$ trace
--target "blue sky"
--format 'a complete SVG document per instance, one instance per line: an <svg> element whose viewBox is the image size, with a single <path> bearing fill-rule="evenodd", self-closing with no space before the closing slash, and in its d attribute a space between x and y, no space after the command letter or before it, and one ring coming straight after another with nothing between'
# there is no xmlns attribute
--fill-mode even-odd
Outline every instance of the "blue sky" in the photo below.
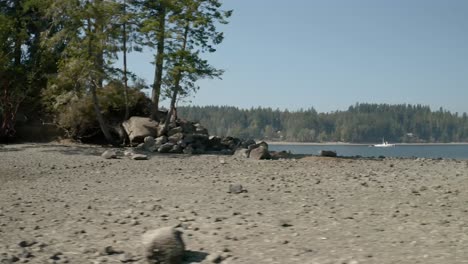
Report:
<svg viewBox="0 0 468 264"><path fill-rule="evenodd" d="M201 90L191 98L191 105L229 105L246 108L259 106L293 110L312 107L321 112L343 110L357 102L380 103L405 103L431 105L435 110L441 106L451 111L468 112L468 11L468 1L464 0L302 0L280 1L272 0L224 0L224 9L234 9L230 24L220 27L227 37L216 53L206 56L213 65L226 70L222 80L204 80L199 82ZM131 70L151 83L153 79L152 51L141 54L131 53L129 61Z"/></svg>

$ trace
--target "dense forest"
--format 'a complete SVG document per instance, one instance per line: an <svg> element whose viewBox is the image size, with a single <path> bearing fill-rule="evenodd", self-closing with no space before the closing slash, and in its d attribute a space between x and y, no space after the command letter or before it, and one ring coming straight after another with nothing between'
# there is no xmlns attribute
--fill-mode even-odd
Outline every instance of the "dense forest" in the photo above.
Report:
<svg viewBox="0 0 468 264"><path fill-rule="evenodd" d="M178 107L178 112L181 117L191 120L198 120L203 124L213 133L220 136L230 135L245 138L302 142L354 142L359 143L380 142L384 137L386 141L397 142L468 142L468 118L466 112L461 116L457 113L452 113L441 108L437 111L432 111L429 106L403 104L399 105L377 104L357 104L349 107L347 111L339 111L327 113L319 113L312 108L306 110L292 111L264 108L240 109L235 107L223 106L207 106L203 107L193 106Z"/></svg>
<svg viewBox="0 0 468 264"><path fill-rule="evenodd" d="M164 131L168 129L169 122L175 118L174 108L180 97L184 97L198 90L198 79L220 77L224 71L213 67L202 54L215 52L217 47L224 39L224 34L217 29L227 23L232 11L223 9L219 0L29 0L1 0L0 5L0 141L16 137L19 122L39 122L53 124L69 136L75 138L87 137L100 133L109 143L116 143L116 126L132 115L145 115L164 123ZM154 81L147 85L127 66L127 54L140 51L152 51L154 58ZM159 101L166 98L171 102L168 113L159 111ZM150 88L152 93L149 99L140 91L144 88Z"/></svg>

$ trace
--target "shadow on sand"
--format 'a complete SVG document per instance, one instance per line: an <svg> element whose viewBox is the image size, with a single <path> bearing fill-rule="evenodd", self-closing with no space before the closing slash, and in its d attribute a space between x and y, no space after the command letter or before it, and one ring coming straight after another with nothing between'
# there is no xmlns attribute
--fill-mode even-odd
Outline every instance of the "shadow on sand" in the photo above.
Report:
<svg viewBox="0 0 468 264"><path fill-rule="evenodd" d="M198 251L193 251L187 250L189 251L185 251L184 255L184 259L183 263L185 264L194 263L201 263L208 255L207 253Z"/></svg>

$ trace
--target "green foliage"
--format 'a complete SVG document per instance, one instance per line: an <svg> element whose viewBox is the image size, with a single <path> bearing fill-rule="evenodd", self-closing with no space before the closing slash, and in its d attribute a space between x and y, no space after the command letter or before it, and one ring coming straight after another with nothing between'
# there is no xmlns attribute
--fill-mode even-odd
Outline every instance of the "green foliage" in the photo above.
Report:
<svg viewBox="0 0 468 264"><path fill-rule="evenodd" d="M51 104L56 117L55 123L66 132L68 136L76 139L80 139L96 135L100 132L100 128L93 105L92 97L88 94L79 97L72 94L74 93L68 93L56 98L55 102ZM125 110L123 91L124 87L120 82L113 82L103 88L98 90L98 95L100 99L101 110L104 117L112 124L117 124L123 121ZM147 116L149 108L149 99L139 89L131 88L128 93L130 112L132 115Z"/></svg>
<svg viewBox="0 0 468 264"><path fill-rule="evenodd" d="M303 142L323 142L332 141L355 142L380 142L384 136L387 141L398 142L468 142L468 118L466 114L460 116L441 109L433 112L428 106L415 105L357 104L347 110L328 113L318 113L313 109L301 110L294 112L275 110L268 108L253 108L248 110L225 106L221 107L215 106L197 107L193 106L187 107L178 107L180 117L201 122L213 133L220 136L233 136L249 138Z"/></svg>

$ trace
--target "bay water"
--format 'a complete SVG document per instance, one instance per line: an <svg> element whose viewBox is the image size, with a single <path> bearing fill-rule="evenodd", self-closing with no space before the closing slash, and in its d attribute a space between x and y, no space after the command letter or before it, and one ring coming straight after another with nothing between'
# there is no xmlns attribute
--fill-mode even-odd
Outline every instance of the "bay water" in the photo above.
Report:
<svg viewBox="0 0 468 264"><path fill-rule="evenodd" d="M355 156L368 157L377 157L381 156L388 157L395 157L410 158L414 157L419 158L432 158L459 159L468 160L468 144L413 144L415 145L407 144L396 145L393 147L371 147L367 145L339 144L321 144L317 145L307 144L279 144L269 143L269 149L273 151L289 151L294 154L303 154L318 155L321 150L329 150L336 151L338 156L351 157Z"/></svg>

